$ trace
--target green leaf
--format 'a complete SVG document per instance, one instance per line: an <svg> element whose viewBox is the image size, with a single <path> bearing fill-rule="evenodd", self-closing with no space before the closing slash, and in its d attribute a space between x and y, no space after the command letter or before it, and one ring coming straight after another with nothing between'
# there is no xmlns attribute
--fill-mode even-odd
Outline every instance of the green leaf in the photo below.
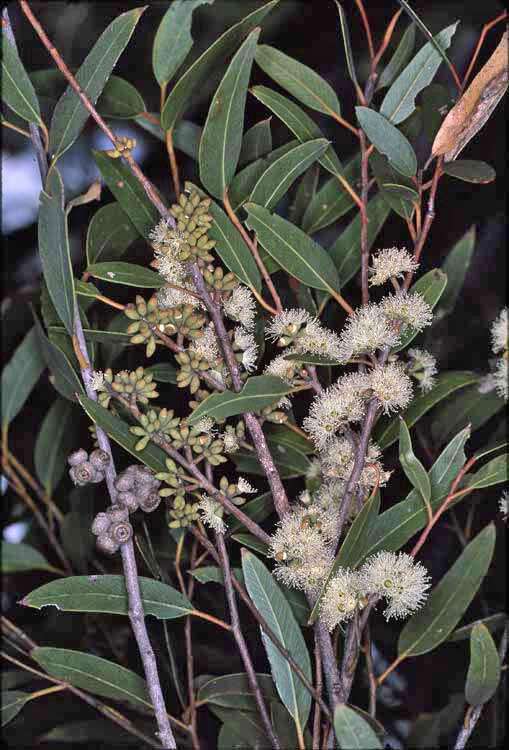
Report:
<svg viewBox="0 0 509 750"><path fill-rule="evenodd" d="M288 128L301 143L311 140L324 137L323 133L311 118L295 103L278 93L264 86L256 86L249 90L255 97L269 108ZM342 170L341 164L333 148L330 145L318 161L323 167L334 175L341 174Z"/></svg>
<svg viewBox="0 0 509 750"><path fill-rule="evenodd" d="M261 523L270 516L274 509L271 492L266 492L243 505L242 509L245 514L258 523ZM229 529L232 533L243 529L244 527L243 523L237 519L230 517L228 524Z"/></svg>
<svg viewBox="0 0 509 750"><path fill-rule="evenodd" d="M288 219L293 223L303 228L303 218L307 207L314 198L317 190L320 169L319 164L313 163L304 174L300 180L298 186L294 192L293 199L289 207L288 214ZM303 303L302 299L298 299L299 304L309 310L309 305L311 305L311 314L316 314L316 308L310 290L299 285L299 291L302 296L302 289L305 298L307 295L307 301Z"/></svg>
<svg viewBox="0 0 509 750"><path fill-rule="evenodd" d="M2 427L6 428L21 410L45 368L45 361L39 348L36 328L32 327L14 352L9 362L3 369L1 377L1 417Z"/></svg>
<svg viewBox="0 0 509 750"><path fill-rule="evenodd" d="M477 382L480 378L475 373L458 371L456 372L448 372L438 376L435 385L432 390L413 399L410 406L404 413L405 422L410 429L418 420L438 403L455 391ZM398 439L399 427L399 420L395 418L390 420L381 420L375 431L374 441L384 450Z"/></svg>
<svg viewBox="0 0 509 750"><path fill-rule="evenodd" d="M197 162L198 158L199 144L201 138L202 128L189 121L183 120L177 124L173 132L173 142L174 148L181 151ZM164 143L166 142L166 138L165 133L159 125L143 117L136 117L136 122L138 125ZM155 117L159 120L159 113L151 113Z"/></svg>
<svg viewBox="0 0 509 750"><path fill-rule="evenodd" d="M380 493L376 492L370 500L366 502L355 518L347 534L340 547L339 551L329 572L320 590L309 619L309 625L317 619L320 603L330 580L340 567L355 569L364 556L364 552L372 530L376 523L380 507Z"/></svg>
<svg viewBox="0 0 509 750"><path fill-rule="evenodd" d="M354 710L346 705L339 705L334 712L334 730L336 737L342 750L382 750L383 746L375 733L369 724Z"/></svg>
<svg viewBox="0 0 509 750"><path fill-rule="evenodd" d="M63 476L66 466L66 459L75 443L76 429L75 413L72 406L67 400L57 399L47 412L37 436L34 454L34 461L37 476L46 493L50 495Z"/></svg>
<svg viewBox="0 0 509 750"><path fill-rule="evenodd" d="M163 17L158 28L155 36L152 54L152 65L155 77L161 87L165 85L170 81L186 58L192 47L193 41L191 34L192 15L195 9L204 4L212 4L215 0L174 0Z"/></svg>
<svg viewBox="0 0 509 750"><path fill-rule="evenodd" d="M128 615L128 600L124 577L120 575L97 575L95 576L73 576L53 581L34 590L21 601L23 605L40 609L45 606L56 606L60 611L73 612L94 612ZM182 594L172 587L159 581L144 577L138 577L144 614L151 615L161 620L174 619L192 614L194 608L190 601Z"/></svg>
<svg viewBox="0 0 509 750"><path fill-rule="evenodd" d="M340 363L339 360L325 357L321 355L317 355L302 353L293 353L295 354L290 354L284 357L285 360L290 361L296 361L305 364L310 364L314 366L336 366Z"/></svg>
<svg viewBox="0 0 509 750"><path fill-rule="evenodd" d="M354 202L350 195L336 178L331 178L319 189L308 203L302 221L302 228L307 234L312 234L328 226L338 220L354 206ZM357 155L345 167L343 174L348 183L354 186L359 178L360 168L360 159Z"/></svg>
<svg viewBox="0 0 509 750"><path fill-rule="evenodd" d="M467 475L464 481L461 485L461 488L480 489L507 482L509 478L509 468L508 455L504 454L496 457L488 462L480 469L476 473Z"/></svg>
<svg viewBox="0 0 509 750"><path fill-rule="evenodd" d="M30 699L31 695L20 691L2 690L1 720L1 725L2 727L8 724L22 709L25 703ZM3 32L1 37L5 37L5 32Z"/></svg>
<svg viewBox="0 0 509 750"><path fill-rule="evenodd" d="M231 184L229 192L229 197L232 207L235 212L239 209L248 198L256 183L263 173L272 162L287 152L298 144L298 140L293 140L276 149L266 156L260 158L248 165L235 176Z"/></svg>
<svg viewBox="0 0 509 750"><path fill-rule="evenodd" d="M489 632L493 632L504 627L507 622L507 615L504 611L481 619L459 628L452 633L447 640L450 642L454 642L469 639L473 629L475 627L482 624L487 628Z"/></svg>
<svg viewBox="0 0 509 750"><path fill-rule="evenodd" d="M109 719L90 719L86 720L67 721L63 724L55 726L48 732L38 738L38 743L64 743L71 745L82 743L90 747L105 744L111 747L137 744L139 747L140 739ZM147 723L143 726L137 721L137 728L144 731L147 736L153 731L153 726Z"/></svg>
<svg viewBox="0 0 509 750"><path fill-rule="evenodd" d="M370 158L370 165L372 169L382 196L391 208L400 216L406 220L411 218L414 210L414 204L419 202L418 194L415 190L414 185L410 178L405 178L390 166L386 157L375 151Z"/></svg>
<svg viewBox="0 0 509 750"><path fill-rule="evenodd" d="M44 277L50 297L57 312L68 332L72 337L73 333L75 306L75 295L74 280L70 254L67 219L64 208L64 186L60 175L57 169L53 167L49 172L45 187L40 196L40 206L38 224L38 236L39 250Z"/></svg>
<svg viewBox="0 0 509 750"><path fill-rule="evenodd" d="M300 629L285 597L264 564L249 552L242 550L242 566L247 590L251 599L262 616L281 642L290 653L307 677L311 680L311 665L307 648ZM303 733L309 715L311 704L310 695L281 654L262 633L262 638L271 667L272 673L280 698L297 725L299 734Z"/></svg>
<svg viewBox="0 0 509 750"><path fill-rule="evenodd" d="M275 161L263 172L252 191L249 200L270 210L274 208L282 197L286 194L293 182L315 161L323 154L328 147L328 142L324 139L317 139L298 145Z"/></svg>
<svg viewBox="0 0 509 750"><path fill-rule="evenodd" d="M144 8L136 8L117 17L105 30L94 45L76 74L76 81L94 106L95 105L107 82L120 56L132 35ZM49 152L53 160L57 159L73 144L80 134L90 114L75 91L69 85L54 109L50 129Z"/></svg>
<svg viewBox="0 0 509 750"><path fill-rule="evenodd" d="M262 375L248 378L239 394L227 390L221 393L208 396L192 413L187 420L189 424L194 424L204 416L209 416L215 419L221 419L252 411L258 411L274 403L292 390L291 386L277 377Z"/></svg>
<svg viewBox="0 0 509 750"><path fill-rule="evenodd" d="M339 236L329 250L329 254L337 267L342 287L357 273L361 266L360 237L361 216L358 212L355 217ZM390 212L390 208L381 195L377 194L368 202L367 210L368 222L368 250L372 247Z"/></svg>
<svg viewBox="0 0 509 750"><path fill-rule="evenodd" d="M364 541L362 557L359 561L380 550L397 551L415 534L424 527L428 520L428 516L420 497L416 490L412 490L405 500L393 506L379 516L375 521L368 538ZM466 461L464 446L470 435L469 429L465 429L453 438L440 455L433 465L429 474L432 492L431 506L434 511L438 508L448 493L452 482Z"/></svg>
<svg viewBox="0 0 509 750"><path fill-rule="evenodd" d="M83 331L86 341L90 343L104 343L114 345L125 346L129 346L131 336L125 333L117 331L92 329L84 328ZM48 332L54 342L58 341L62 337L66 337L67 335L64 328L56 326L50 326Z"/></svg>
<svg viewBox="0 0 509 750"><path fill-rule="evenodd" d="M379 152L387 156L390 164L399 172L405 176L411 177L415 175L417 170L417 159L414 151L410 143L400 131L390 123L388 119L374 110L367 107L356 107L355 110L357 118L362 128L371 142Z"/></svg>
<svg viewBox="0 0 509 750"><path fill-rule="evenodd" d="M31 651L30 656L51 675L72 685L97 695L119 701L125 701L133 705L137 710L152 710L152 705L149 698L145 681L137 674L115 663L88 653L60 648L50 647L36 647Z"/></svg>
<svg viewBox="0 0 509 750"><path fill-rule="evenodd" d="M146 368L144 372L152 374L153 379L157 382L176 384L176 369L169 363L159 363Z"/></svg>
<svg viewBox="0 0 509 750"><path fill-rule="evenodd" d="M223 585L224 581L221 569L217 566L212 565L193 569L190 573L196 580L203 584L210 583L218 583ZM242 571L238 568L232 568L232 575L242 584L244 580Z"/></svg>
<svg viewBox="0 0 509 750"><path fill-rule="evenodd" d="M75 283L76 295L84 297L89 300L97 298L100 293L98 289L90 282L84 282L75 278Z"/></svg>
<svg viewBox="0 0 509 750"><path fill-rule="evenodd" d="M270 117L257 123L248 130L243 136L241 150L239 157L239 166L243 166L270 153L273 150L270 123L272 118Z"/></svg>
<svg viewBox="0 0 509 750"><path fill-rule="evenodd" d="M415 455L409 430L403 418L400 418L399 447L399 461L406 476L409 480L414 488L418 491L424 501L426 507L429 507L431 498L431 486L428 474L422 463Z"/></svg>
<svg viewBox="0 0 509 750"><path fill-rule="evenodd" d="M416 108L415 99L418 93L431 83L442 61L442 57L434 45L428 41L398 76L389 89L380 107L380 113L396 125L407 119ZM459 22L456 22L440 32L435 38L435 42L444 50L449 47Z"/></svg>
<svg viewBox="0 0 509 750"><path fill-rule="evenodd" d="M129 426L119 418L114 416L105 408L83 395L79 397L80 404L93 422L103 429L113 440L143 463L148 466L156 473L167 471L165 462L166 454L157 446L150 442L147 446L141 453L135 450L135 446L139 439L129 431Z"/></svg>
<svg viewBox="0 0 509 750"><path fill-rule="evenodd" d="M310 461L304 453L291 446L276 443L268 441L274 461L280 473L282 478L288 479L305 475L310 467ZM261 476L265 475L265 470L261 465L256 455L257 454L239 451L231 457L236 466L238 471L242 473L250 473Z"/></svg>
<svg viewBox="0 0 509 750"><path fill-rule="evenodd" d="M335 92L327 82L313 70L283 53L277 49L268 45L260 45L256 52L256 62L264 72L283 88L308 107L327 114L341 114L339 102Z"/></svg>
<svg viewBox="0 0 509 750"><path fill-rule="evenodd" d="M360 87L358 83L355 68L355 64L351 44L351 39L346 15L341 4L336 0L336 4L338 11L340 22L340 27L343 40L343 43L348 72L350 78L358 91Z"/></svg>
<svg viewBox="0 0 509 750"><path fill-rule="evenodd" d="M231 750L234 748L248 748L255 750L267 747L268 740L259 717L257 713L251 712L233 711L213 706L213 711L223 723L217 741L217 750Z"/></svg>
<svg viewBox="0 0 509 750"><path fill-rule="evenodd" d="M411 24L405 31L393 55L388 63L379 76L376 88L378 90L390 86L410 59L415 45L415 25Z"/></svg>
<svg viewBox="0 0 509 750"><path fill-rule="evenodd" d="M217 198L222 199L235 174L241 149L246 98L248 85L257 42L260 32L259 28L251 32L233 58L212 100L202 134L199 150L199 166L201 182L208 192Z"/></svg>
<svg viewBox="0 0 509 750"><path fill-rule="evenodd" d="M469 543L461 555L432 591L423 607L407 622L400 635L398 643L398 655L417 656L433 650L445 640L453 630L469 606L489 568L495 545L496 534L494 525L490 524Z"/></svg>
<svg viewBox="0 0 509 750"><path fill-rule="evenodd" d="M27 571L32 570L46 570L55 572L55 568L49 564L43 556L35 548L23 543L9 543L4 541L0 541L1 552L0 563L2 573L7 574Z"/></svg>
<svg viewBox="0 0 509 750"><path fill-rule="evenodd" d="M158 222L160 218L158 211L148 198L143 188L127 166L118 159L112 159L100 151L93 151L93 155L102 177L128 218L136 228L140 235L148 239L149 232Z"/></svg>
<svg viewBox="0 0 509 750"><path fill-rule="evenodd" d="M94 277L108 282L141 288L159 288L163 286L165 282L163 277L158 273L146 267L120 261L104 262L93 264L87 267L87 272Z"/></svg>
<svg viewBox="0 0 509 750"><path fill-rule="evenodd" d="M139 235L137 230L129 220L121 206L115 201L100 208L94 215L88 226L86 245L87 264L91 265L98 262L118 260L132 243Z"/></svg>
<svg viewBox="0 0 509 750"><path fill-rule="evenodd" d="M448 254L442 266L443 271L447 277L447 285L443 293L435 314L435 319L440 320L452 312L454 308L466 276L474 250L476 239L476 230L474 224L467 231L453 247Z"/></svg>
<svg viewBox="0 0 509 750"><path fill-rule="evenodd" d="M167 99L161 114L161 125L164 131L174 128L178 120L182 115L190 99L209 76L211 68L229 56L246 36L261 23L264 18L277 4L279 0L272 0L248 15L241 21L225 31L214 43L210 45L198 59L190 66L173 87L171 92Z"/></svg>
<svg viewBox="0 0 509 750"><path fill-rule="evenodd" d="M266 435L268 443L276 446L281 445L293 448L305 454L311 454L316 452L312 442L308 439L299 434L295 433L290 427L284 424L280 425L268 424L264 424L264 431Z"/></svg>
<svg viewBox="0 0 509 750"><path fill-rule="evenodd" d="M470 638L470 661L465 688L465 696L468 703L472 706L482 705L491 699L497 690L501 675L500 657L492 637L487 627L483 624L476 624L472 630Z"/></svg>
<svg viewBox="0 0 509 750"><path fill-rule="evenodd" d="M267 545L260 541L254 536L248 533L238 533L232 535L232 539L233 539L243 546L253 550L258 553L262 555L267 556L268 550Z"/></svg>
<svg viewBox="0 0 509 750"><path fill-rule="evenodd" d="M36 327L37 335L41 350L47 366L52 376L51 382L59 393L65 398L72 401L76 399L76 394L84 391L82 383L73 366L64 352L54 343L47 338L40 323L36 319Z"/></svg>
<svg viewBox="0 0 509 750"><path fill-rule="evenodd" d="M255 231L259 242L276 262L290 274L308 286L331 293L340 289L339 279L334 265L327 252L300 229L278 215L272 214L265 208L249 202L245 207L248 213L247 225Z"/></svg>
<svg viewBox="0 0 509 750"><path fill-rule="evenodd" d="M466 388L448 400L437 413L431 425L431 431L435 442L439 445L443 444L452 434L469 424L472 432L473 432L482 426L505 406L505 401L496 391L482 392L478 384Z"/></svg>
<svg viewBox="0 0 509 750"><path fill-rule="evenodd" d="M261 291L261 276L255 261L249 249L238 231L225 213L214 201L209 208L213 218L213 222L208 234L211 239L217 242L215 250L227 268L237 276L243 283L259 292Z"/></svg>
<svg viewBox="0 0 509 750"><path fill-rule="evenodd" d="M42 122L38 99L34 88L15 47L8 38L6 30L2 29L1 40L2 90L2 100L18 115L29 122L38 124Z"/></svg>
<svg viewBox="0 0 509 750"><path fill-rule="evenodd" d="M444 163L443 170L446 174L450 176L466 182L477 184L487 184L496 180L496 172L494 168L485 162L476 160L464 160L457 160Z"/></svg>
<svg viewBox="0 0 509 750"><path fill-rule="evenodd" d="M133 85L121 77L111 75L97 103L97 110L103 117L107 117L119 119L133 119L142 112L146 111L145 103L141 95Z"/></svg>
<svg viewBox="0 0 509 750"><path fill-rule="evenodd" d="M246 673L236 673L218 676L208 680L201 685L196 696L198 703L209 703L226 708L247 711L257 711L257 705L254 697L251 692ZM277 695L272 678L267 674L257 674L256 677L265 701L276 700Z"/></svg>

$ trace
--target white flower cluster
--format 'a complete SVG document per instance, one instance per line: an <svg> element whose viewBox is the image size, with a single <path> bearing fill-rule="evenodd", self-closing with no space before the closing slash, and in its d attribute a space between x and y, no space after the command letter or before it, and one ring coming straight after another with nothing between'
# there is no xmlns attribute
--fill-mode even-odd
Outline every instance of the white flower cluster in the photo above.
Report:
<svg viewBox="0 0 509 750"><path fill-rule="evenodd" d="M509 512L509 493L506 491L504 491L499 501L499 511L502 516L508 516Z"/></svg>
<svg viewBox="0 0 509 750"><path fill-rule="evenodd" d="M249 288L240 284L232 292L229 298L223 302L223 308L226 315L232 320L239 323L249 331L253 329L255 321L256 311L256 302Z"/></svg>
<svg viewBox="0 0 509 750"><path fill-rule="evenodd" d="M508 308L503 308L491 327L492 350L494 354L498 354L493 374L493 379L498 393L506 402L509 398L509 335Z"/></svg>
<svg viewBox="0 0 509 750"><path fill-rule="evenodd" d="M355 446L347 436L335 437L327 443L320 455L321 469L324 477L340 479L347 482L353 470L355 457ZM380 448L375 444L370 442L366 455L364 467L359 479L359 487L366 488L385 485L392 473L384 471L379 459L381 455Z"/></svg>
<svg viewBox="0 0 509 750"><path fill-rule="evenodd" d="M285 353L305 353L318 354L340 360L340 340L336 333L324 327L317 318L312 316L305 309L286 309L274 317L265 329L266 338L279 344L277 345L283 347L292 345L291 349Z"/></svg>
<svg viewBox="0 0 509 750"><path fill-rule="evenodd" d="M178 260L176 256L184 239L183 235L178 229L174 229L168 219L162 219L149 233L149 238L153 244L155 259L152 264L170 285L180 287L176 289L171 286L164 286L159 290L157 295L158 303L161 308L170 308L182 304L189 304L195 307L203 305L195 295L186 293L186 289L192 292L194 288L188 277L184 263Z"/></svg>
<svg viewBox="0 0 509 750"><path fill-rule="evenodd" d="M377 254L372 257L372 266L370 269L370 278L369 282L371 286L376 286L381 285L391 279L403 278L406 273L413 273L418 269L419 265L411 254L405 249L401 249L394 247L380 250Z"/></svg>
<svg viewBox="0 0 509 750"><path fill-rule="evenodd" d="M361 608L367 603L368 597L383 598L388 605L383 613L386 619L407 617L420 608L426 600L430 582L426 569L408 554L381 551L366 560L359 571L351 571L347 569L339 569L329 583L320 604L320 617L331 632L340 623L351 619L356 609Z"/></svg>
<svg viewBox="0 0 509 750"><path fill-rule="evenodd" d="M411 348L407 351L410 359L408 373L416 379L420 388L423 393L429 392L435 385L435 376L437 372L437 366L435 357L430 353L425 350L417 348Z"/></svg>
<svg viewBox="0 0 509 750"><path fill-rule="evenodd" d="M204 359L211 364L220 359L220 353L214 325L211 321L203 330L203 336L192 341L189 347L190 351L198 355L200 359Z"/></svg>
<svg viewBox="0 0 509 750"><path fill-rule="evenodd" d="M222 517L223 513L223 509L220 503L207 495L203 495L197 507L202 521L204 523L211 528L217 533L224 534L227 528L225 523Z"/></svg>
<svg viewBox="0 0 509 750"><path fill-rule="evenodd" d="M233 341L234 349L242 351L242 358L241 362L244 368L248 372L253 371L256 367L258 355L258 346L252 333L246 328L242 326L237 326L234 331L234 337Z"/></svg>

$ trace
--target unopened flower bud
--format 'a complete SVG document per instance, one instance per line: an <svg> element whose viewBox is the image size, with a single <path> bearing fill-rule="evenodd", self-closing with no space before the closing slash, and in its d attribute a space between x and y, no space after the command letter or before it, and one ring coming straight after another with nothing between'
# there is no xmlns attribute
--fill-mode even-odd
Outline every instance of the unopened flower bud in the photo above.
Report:
<svg viewBox="0 0 509 750"><path fill-rule="evenodd" d="M86 451L82 448L70 454L67 460L69 465L73 467L85 462L88 460L88 455Z"/></svg>

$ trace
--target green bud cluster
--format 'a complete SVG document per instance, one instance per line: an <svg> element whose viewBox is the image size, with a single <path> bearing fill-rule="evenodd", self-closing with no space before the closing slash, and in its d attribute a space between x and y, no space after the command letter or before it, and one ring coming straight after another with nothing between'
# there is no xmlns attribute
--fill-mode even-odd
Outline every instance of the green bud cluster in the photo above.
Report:
<svg viewBox="0 0 509 750"><path fill-rule="evenodd" d="M189 195L181 194L178 203L171 206L170 212L177 222L176 229L168 228L167 236L154 246L157 252L164 254L166 246L173 257L180 261L195 260L200 259L206 262L212 261L213 257L209 251L217 244L208 237L207 231L211 228L213 219L209 211L211 200L207 198L201 198L197 192L193 191Z"/></svg>
<svg viewBox="0 0 509 750"><path fill-rule="evenodd" d="M105 384L98 393L98 399L100 404L106 408L108 407L111 397L111 390L123 396L132 403L148 404L150 399L157 398L159 394L153 381L153 374L145 372L144 368L140 366L135 371L121 371L114 376L111 369L104 371L104 380Z"/></svg>
<svg viewBox="0 0 509 750"><path fill-rule="evenodd" d="M215 267L211 265L203 270L203 277L209 289L221 292L232 292L239 284L237 277L233 273L229 272L225 273L222 267Z"/></svg>
<svg viewBox="0 0 509 750"><path fill-rule="evenodd" d="M127 327L127 333L131 336L130 343L135 344L146 344L146 356L150 357L154 354L156 346L158 342L154 329L158 330L162 333L166 333L166 327L169 321L169 310L161 309L158 305L157 296L153 295L147 303L141 295L137 295L135 303L131 303L127 305L124 311L125 315L133 322Z"/></svg>
<svg viewBox="0 0 509 750"><path fill-rule="evenodd" d="M203 327L206 321L205 316L198 313L192 305L187 304L183 304L165 310L165 334L170 335L180 334L191 340L203 337Z"/></svg>
<svg viewBox="0 0 509 750"><path fill-rule="evenodd" d="M175 355L175 359L180 366L176 377L177 381L177 385L180 389L188 386L192 395L198 391L200 383L200 374L209 369L209 364L207 360L203 359L196 353L190 350L179 353Z"/></svg>
<svg viewBox="0 0 509 750"><path fill-rule="evenodd" d="M204 456L211 465L216 466L227 461L223 454L224 450L224 443L221 439L215 438L209 434L201 432L194 427L190 427L182 423L170 432L173 447L178 450L184 447L190 447L194 453L200 456Z"/></svg>
<svg viewBox="0 0 509 750"><path fill-rule="evenodd" d="M169 528L186 528L199 519L198 507L199 503L197 502L188 502L182 494L175 497L172 508L168 510L168 524Z"/></svg>
<svg viewBox="0 0 509 750"><path fill-rule="evenodd" d="M219 488L222 493L228 497L228 498L234 505L239 506L243 505L245 502L245 498L241 496L241 492L237 484L230 482L227 477L223 476L220 480L219 484Z"/></svg>
<svg viewBox="0 0 509 750"><path fill-rule="evenodd" d="M180 418L174 416L174 411L163 408L157 411L155 410L150 410L145 414L141 415L139 425L130 427L130 432L135 435L141 438L136 444L135 451L143 451L147 444L153 435L162 434L171 434L180 422Z"/></svg>

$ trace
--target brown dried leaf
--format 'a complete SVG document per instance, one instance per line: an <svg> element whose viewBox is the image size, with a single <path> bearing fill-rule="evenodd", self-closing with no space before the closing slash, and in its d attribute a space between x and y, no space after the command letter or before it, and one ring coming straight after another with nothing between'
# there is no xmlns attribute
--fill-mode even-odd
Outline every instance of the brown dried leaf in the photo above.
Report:
<svg viewBox="0 0 509 750"><path fill-rule="evenodd" d="M477 75L461 98L448 114L435 138L432 149L433 156L445 155L445 161L451 161L455 159L467 144L483 126L489 118L508 87L508 32L506 31L492 56Z"/></svg>

